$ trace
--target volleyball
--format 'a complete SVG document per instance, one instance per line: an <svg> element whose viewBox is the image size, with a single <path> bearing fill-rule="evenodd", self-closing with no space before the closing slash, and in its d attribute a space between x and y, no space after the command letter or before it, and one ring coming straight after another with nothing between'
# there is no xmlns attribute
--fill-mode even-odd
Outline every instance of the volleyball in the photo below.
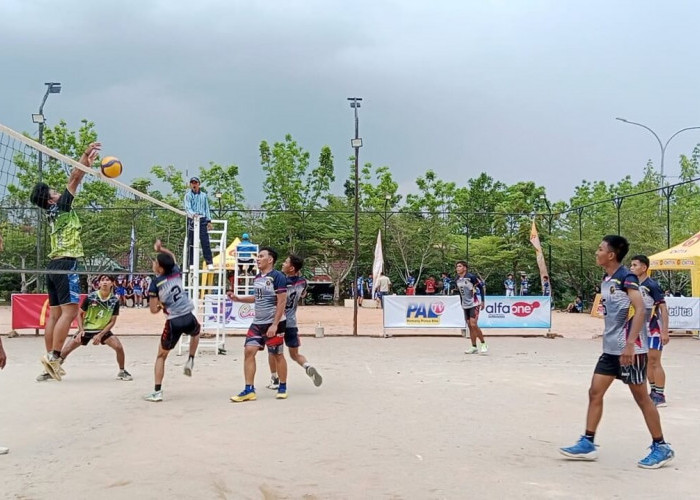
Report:
<svg viewBox="0 0 700 500"><path fill-rule="evenodd" d="M108 156L101 159L101 170L103 174L107 177L111 178L115 178L122 174L123 167L121 161L117 158L113 156Z"/></svg>

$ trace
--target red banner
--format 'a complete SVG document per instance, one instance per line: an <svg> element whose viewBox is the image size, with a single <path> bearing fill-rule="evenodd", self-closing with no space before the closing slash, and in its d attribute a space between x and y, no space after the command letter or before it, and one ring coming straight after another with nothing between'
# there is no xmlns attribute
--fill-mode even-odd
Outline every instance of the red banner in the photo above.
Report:
<svg viewBox="0 0 700 500"><path fill-rule="evenodd" d="M11 307L12 329L45 329L46 320L50 314L50 309L47 294L12 294L11 299ZM71 325L72 329L77 327L77 319ZM81 294L81 304L86 295Z"/></svg>

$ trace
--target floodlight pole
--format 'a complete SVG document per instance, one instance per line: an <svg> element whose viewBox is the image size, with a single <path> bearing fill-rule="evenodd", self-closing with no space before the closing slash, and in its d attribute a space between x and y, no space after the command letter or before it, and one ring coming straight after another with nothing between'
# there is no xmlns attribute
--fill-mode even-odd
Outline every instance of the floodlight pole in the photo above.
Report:
<svg viewBox="0 0 700 500"><path fill-rule="evenodd" d="M670 211L670 199L673 189L668 189L666 185L664 173L664 163L666 150L671 140L681 133L690 130L696 130L700 129L700 126L687 127L679 130L670 136L668 140L664 143L655 131L646 125L628 120L624 118L618 117L615 119L624 123L638 126L643 128L650 132L654 136L658 143L661 151L660 172L662 192L666 198L667 204L667 248L670 248L671 244Z"/></svg>
<svg viewBox="0 0 700 500"><path fill-rule="evenodd" d="M355 152L354 157L354 257L354 280L352 286L355 290L353 303L353 335L357 336L358 298L358 294L362 292L357 289L357 282L359 275L359 148L363 145L359 135L359 121L358 110L361 105L362 98L356 97L347 98L354 110L355 136L350 145L353 147Z"/></svg>
<svg viewBox="0 0 700 500"><path fill-rule="evenodd" d="M43 138L45 122L45 118L43 114L43 109L50 93L60 93L61 89L61 84L57 82L46 82L46 91L44 95L37 115L32 116L34 122L38 122L39 132L39 143L43 145ZM36 263L37 271L40 267L43 259L43 220L41 210L39 208L37 220L37 242ZM38 152L38 174L37 178L39 183L43 181L43 155L41 151ZM37 272L37 291L41 292L43 289L43 284L42 275Z"/></svg>

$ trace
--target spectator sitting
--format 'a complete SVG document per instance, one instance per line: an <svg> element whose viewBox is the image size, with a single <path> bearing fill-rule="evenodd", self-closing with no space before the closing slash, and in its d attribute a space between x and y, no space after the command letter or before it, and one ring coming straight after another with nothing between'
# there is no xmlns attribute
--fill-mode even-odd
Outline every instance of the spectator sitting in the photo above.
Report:
<svg viewBox="0 0 700 500"><path fill-rule="evenodd" d="M583 311L583 302L580 296L577 296L574 301L567 306L567 312L572 313L582 313Z"/></svg>

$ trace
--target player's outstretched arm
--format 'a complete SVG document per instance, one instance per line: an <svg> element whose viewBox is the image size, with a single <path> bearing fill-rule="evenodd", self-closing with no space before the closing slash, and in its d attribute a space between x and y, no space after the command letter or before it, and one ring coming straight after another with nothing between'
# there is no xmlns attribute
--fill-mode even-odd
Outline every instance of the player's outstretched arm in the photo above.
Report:
<svg viewBox="0 0 700 500"><path fill-rule="evenodd" d="M95 142L89 145L79 160L81 164L87 167L92 167L98 155L101 148L101 143ZM85 174L85 172L75 167L71 172L67 184L67 189L74 196Z"/></svg>

